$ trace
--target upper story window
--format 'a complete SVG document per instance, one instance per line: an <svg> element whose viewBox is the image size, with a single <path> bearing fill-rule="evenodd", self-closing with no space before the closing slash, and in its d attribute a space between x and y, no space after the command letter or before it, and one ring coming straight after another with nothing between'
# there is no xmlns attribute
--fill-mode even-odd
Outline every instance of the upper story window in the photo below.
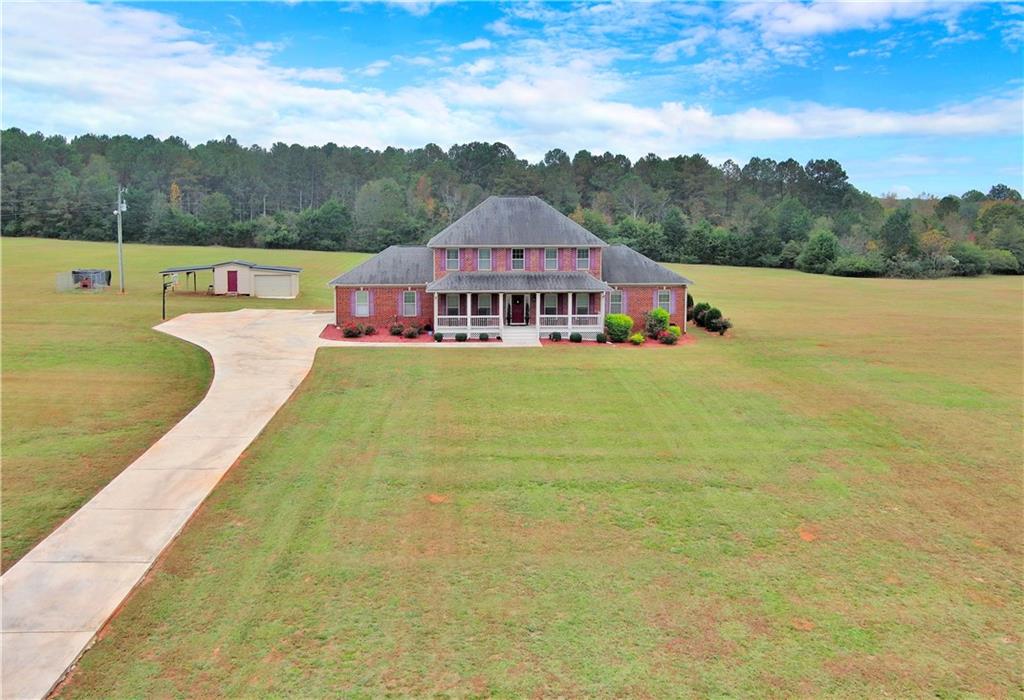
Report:
<svg viewBox="0 0 1024 700"><path fill-rule="evenodd" d="M576 270L589 270L590 264L590 248L576 248Z"/></svg>
<svg viewBox="0 0 1024 700"><path fill-rule="evenodd" d="M492 256L492 252L490 248L480 248L478 251L478 262L477 269L481 271L490 271L492 268L491 260Z"/></svg>
<svg viewBox="0 0 1024 700"><path fill-rule="evenodd" d="M416 315L416 291L405 291L403 294L403 316L411 317Z"/></svg>
<svg viewBox="0 0 1024 700"><path fill-rule="evenodd" d="M659 290L657 294L657 306L667 311L671 311L671 290Z"/></svg>
<svg viewBox="0 0 1024 700"><path fill-rule="evenodd" d="M553 271L558 269L558 250L555 248L546 248L544 251L544 271Z"/></svg>
<svg viewBox="0 0 1024 700"><path fill-rule="evenodd" d="M525 250L521 248L516 249L512 249L511 254L511 270L525 270Z"/></svg>
<svg viewBox="0 0 1024 700"><path fill-rule="evenodd" d="M623 293L620 291L612 291L609 295L609 313L614 314L619 314L624 313Z"/></svg>
<svg viewBox="0 0 1024 700"><path fill-rule="evenodd" d="M355 292L355 316L370 316L369 303L369 291L362 290Z"/></svg>
<svg viewBox="0 0 1024 700"><path fill-rule="evenodd" d="M445 269L449 271L457 271L460 267L459 263L460 261L460 250L456 248L446 249L446 264Z"/></svg>

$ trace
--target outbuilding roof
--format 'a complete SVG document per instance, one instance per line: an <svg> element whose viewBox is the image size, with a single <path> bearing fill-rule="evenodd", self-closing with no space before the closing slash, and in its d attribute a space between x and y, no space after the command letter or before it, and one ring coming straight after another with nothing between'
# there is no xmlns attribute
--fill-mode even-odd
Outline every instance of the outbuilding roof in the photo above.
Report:
<svg viewBox="0 0 1024 700"><path fill-rule="evenodd" d="M171 267L161 270L158 274L165 274L208 270L227 265L237 265L247 267L251 269L258 270L289 272L299 273L303 268L286 266L264 265L242 260L230 260L217 263L201 265Z"/></svg>
<svg viewBox="0 0 1024 700"><path fill-rule="evenodd" d="M404 246L392 245L363 263L340 275L329 282L329 286L345 285L420 285L431 281L434 275L433 262L433 251L423 246Z"/></svg>
<svg viewBox="0 0 1024 700"><path fill-rule="evenodd" d="M602 277L608 284L672 284L693 285L692 281L665 267L625 245L612 245L605 249L602 256Z"/></svg>
<svg viewBox="0 0 1024 700"><path fill-rule="evenodd" d="M430 239L427 245L431 247L474 247L479 246L516 247L560 246L573 247L606 247L606 243L589 231L536 196L490 196L474 208Z"/></svg>
<svg viewBox="0 0 1024 700"><path fill-rule="evenodd" d="M475 292L482 291L507 292L601 292L610 290L608 285L584 272L459 272L448 274L438 280L427 285L426 292Z"/></svg>

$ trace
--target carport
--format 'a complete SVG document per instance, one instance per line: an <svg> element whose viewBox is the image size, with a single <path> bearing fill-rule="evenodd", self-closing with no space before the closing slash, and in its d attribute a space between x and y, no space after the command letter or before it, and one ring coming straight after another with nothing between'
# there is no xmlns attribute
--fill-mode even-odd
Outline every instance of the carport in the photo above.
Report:
<svg viewBox="0 0 1024 700"><path fill-rule="evenodd" d="M233 260L213 264L170 267L160 271L165 283L170 275L185 273L184 289L188 290L190 276L192 291L198 292L196 276L198 272L211 271L214 279L207 292L216 295L245 295L255 297L288 299L297 297L299 293L299 284L298 277L302 268L284 266L259 264L241 260Z"/></svg>

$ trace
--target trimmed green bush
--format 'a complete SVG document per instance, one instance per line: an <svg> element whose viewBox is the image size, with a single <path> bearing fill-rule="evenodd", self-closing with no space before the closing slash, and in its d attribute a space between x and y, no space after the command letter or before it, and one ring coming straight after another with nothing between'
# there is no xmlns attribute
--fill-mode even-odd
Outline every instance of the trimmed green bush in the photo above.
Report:
<svg viewBox="0 0 1024 700"><path fill-rule="evenodd" d="M608 337L613 343L626 342L633 327L633 320L630 316L623 314L609 314L605 320L605 326Z"/></svg>
<svg viewBox="0 0 1024 700"><path fill-rule="evenodd" d="M597 343L608 343L608 336L604 333L598 332L595 338Z"/></svg>
<svg viewBox="0 0 1024 700"><path fill-rule="evenodd" d="M716 318L707 323L706 330L709 332L716 332L720 335L724 336L727 330L733 326L727 318Z"/></svg>
<svg viewBox="0 0 1024 700"><path fill-rule="evenodd" d="M480 333L478 337L480 341L485 342L489 341L489 334L487 333Z"/></svg>
<svg viewBox="0 0 1024 700"><path fill-rule="evenodd" d="M551 341L555 342L559 342L563 339L561 333L556 331L557 332L551 332L548 337Z"/></svg>
<svg viewBox="0 0 1024 700"><path fill-rule="evenodd" d="M703 314L703 326L710 329L709 325L722 317L721 311L715 307L711 307Z"/></svg>
<svg viewBox="0 0 1024 700"><path fill-rule="evenodd" d="M629 338L629 342L635 345L639 345L643 344L646 340L646 338L643 334L638 332L633 334Z"/></svg>
<svg viewBox="0 0 1024 700"><path fill-rule="evenodd" d="M362 326L350 322L345 324L342 328L342 333L343 337L350 338L360 337L362 334Z"/></svg>
<svg viewBox="0 0 1024 700"><path fill-rule="evenodd" d="M670 345L677 344L679 337L672 333L668 331L663 331L658 337L658 341L663 344Z"/></svg>
<svg viewBox="0 0 1024 700"><path fill-rule="evenodd" d="M692 312L692 318L698 326L704 326L704 315L707 310L711 308L710 304L706 302L702 302L694 305Z"/></svg>
<svg viewBox="0 0 1024 700"><path fill-rule="evenodd" d="M572 332L569 336L570 342L577 343L582 343L582 335L577 332Z"/></svg>
<svg viewBox="0 0 1024 700"><path fill-rule="evenodd" d="M673 324L667 327L666 332L672 334L677 340L681 337L682 333L682 329L678 326Z"/></svg>
<svg viewBox="0 0 1024 700"><path fill-rule="evenodd" d="M644 333L651 338L657 338L668 326L670 316L668 311L662 308L658 307L646 313L644 318L645 322Z"/></svg>
<svg viewBox="0 0 1024 700"><path fill-rule="evenodd" d="M455 336L455 340L458 342L466 342L469 336L465 333L457 333Z"/></svg>
<svg viewBox="0 0 1024 700"><path fill-rule="evenodd" d="M413 339L418 337L419 333L418 329L411 326L403 330L402 336L408 339Z"/></svg>
<svg viewBox="0 0 1024 700"><path fill-rule="evenodd" d="M444 334L439 332L435 332L433 335L433 338L435 342L442 342L444 338Z"/></svg>
<svg viewBox="0 0 1024 700"><path fill-rule="evenodd" d="M363 329L363 335L370 336L375 335L377 331L375 327L371 325L366 325Z"/></svg>
<svg viewBox="0 0 1024 700"><path fill-rule="evenodd" d="M395 336L401 336L405 329L403 325L399 323L391 325L389 329L390 335Z"/></svg>

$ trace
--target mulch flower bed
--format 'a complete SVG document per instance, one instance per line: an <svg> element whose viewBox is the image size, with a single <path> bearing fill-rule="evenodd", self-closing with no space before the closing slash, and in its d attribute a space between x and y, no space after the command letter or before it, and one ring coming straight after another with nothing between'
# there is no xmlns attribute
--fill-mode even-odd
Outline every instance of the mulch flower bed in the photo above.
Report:
<svg viewBox="0 0 1024 700"><path fill-rule="evenodd" d="M635 348L639 349L649 347L669 348L677 346L695 343L696 339L692 333L682 336L675 345L667 345L654 340L649 339L644 343L640 345L634 345L628 342L620 343L612 343L600 344L595 341L584 340L580 343L573 343L565 338L558 342L545 338L540 338L541 346L587 346L596 347L606 345L612 347Z"/></svg>
<svg viewBox="0 0 1024 700"><path fill-rule="evenodd" d="M378 330L375 334L355 337L344 337L341 328L333 324L327 324L318 337L329 340L349 342L400 343L410 344L415 343L434 342L430 333L422 333L415 338L410 339L400 336L395 336L385 331Z"/></svg>

